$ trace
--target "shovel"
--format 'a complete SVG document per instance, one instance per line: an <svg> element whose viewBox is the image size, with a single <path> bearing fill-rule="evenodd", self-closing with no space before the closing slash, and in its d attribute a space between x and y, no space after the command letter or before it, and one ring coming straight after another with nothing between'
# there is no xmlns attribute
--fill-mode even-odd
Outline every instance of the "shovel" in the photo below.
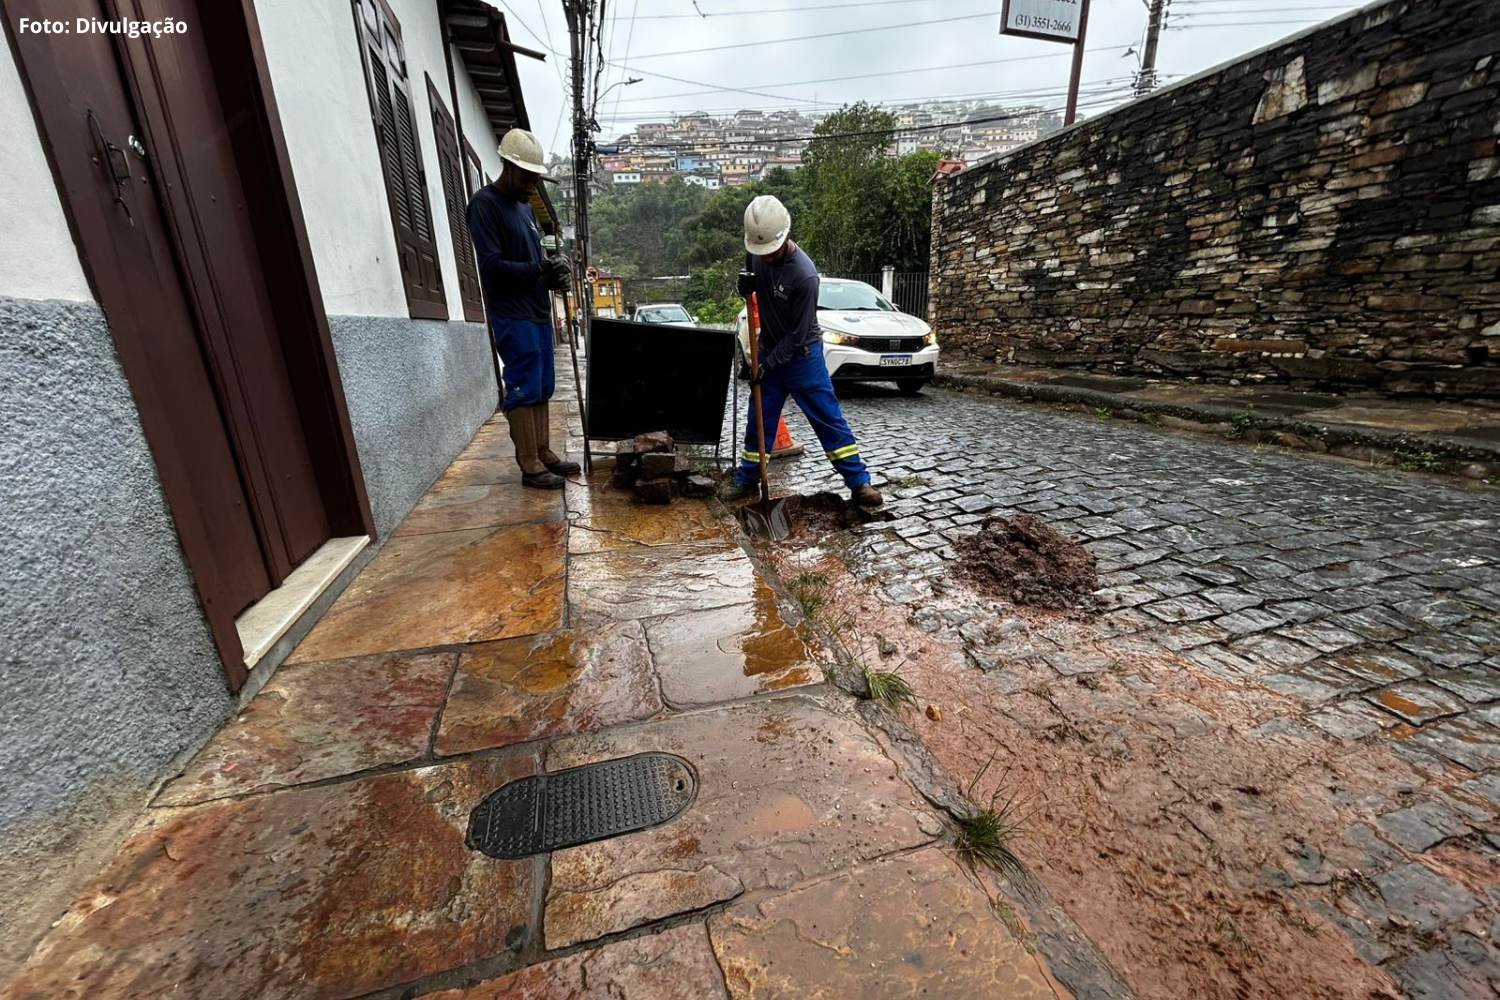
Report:
<svg viewBox="0 0 1500 1000"><path fill-rule="evenodd" d="M749 349L753 379L751 392L759 455L760 499L742 506L739 511L742 523L749 534L777 541L787 538L792 530L784 499L773 500L770 496L767 471L768 463L761 387L759 383L760 368L759 353L759 317L757 297L753 292L748 301L747 310Z"/></svg>

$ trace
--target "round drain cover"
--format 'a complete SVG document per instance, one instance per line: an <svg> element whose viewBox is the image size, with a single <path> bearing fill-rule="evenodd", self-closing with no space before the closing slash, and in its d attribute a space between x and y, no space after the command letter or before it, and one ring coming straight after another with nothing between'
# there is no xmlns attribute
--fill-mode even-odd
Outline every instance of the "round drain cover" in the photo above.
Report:
<svg viewBox="0 0 1500 1000"><path fill-rule="evenodd" d="M506 784L485 798L472 812L467 841L472 848L498 859L517 859L660 825L678 816L694 799L697 788L696 776L688 762L672 754L646 753L528 777Z"/></svg>

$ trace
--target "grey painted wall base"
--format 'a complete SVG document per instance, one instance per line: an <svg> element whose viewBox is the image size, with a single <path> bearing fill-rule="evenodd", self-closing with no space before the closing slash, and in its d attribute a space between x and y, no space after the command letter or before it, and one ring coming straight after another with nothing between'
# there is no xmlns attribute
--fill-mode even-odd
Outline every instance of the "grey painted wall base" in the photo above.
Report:
<svg viewBox="0 0 1500 1000"><path fill-rule="evenodd" d="M0 920L0 981L4 981L112 852L156 789L202 746L238 704L225 682L105 318L95 304L0 298L0 531L0 750L6 762L0 774ZM379 537L254 672L251 691L265 680L495 409L497 396L484 326L396 318L330 317L330 326Z"/></svg>
<svg viewBox="0 0 1500 1000"><path fill-rule="evenodd" d="M203 743L233 706L103 313L93 304L0 298L0 508L0 620L3 624L0 681L0 893L4 906L0 969L13 965L68 902L78 879L118 841L121 817L134 813L181 750Z"/></svg>
<svg viewBox="0 0 1500 1000"><path fill-rule="evenodd" d="M472 437L477 427L495 411L498 399L487 331L482 324L381 317L329 316L329 321L361 464L380 539L387 536Z"/></svg>

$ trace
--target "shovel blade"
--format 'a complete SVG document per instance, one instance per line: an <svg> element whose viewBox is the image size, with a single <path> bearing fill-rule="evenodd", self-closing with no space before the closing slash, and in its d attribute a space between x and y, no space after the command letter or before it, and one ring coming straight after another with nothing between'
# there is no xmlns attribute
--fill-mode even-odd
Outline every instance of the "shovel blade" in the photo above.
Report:
<svg viewBox="0 0 1500 1000"><path fill-rule="evenodd" d="M791 534L791 525L785 500L760 500L742 506L739 510L741 521L747 532L753 536L767 538L774 541L785 540Z"/></svg>

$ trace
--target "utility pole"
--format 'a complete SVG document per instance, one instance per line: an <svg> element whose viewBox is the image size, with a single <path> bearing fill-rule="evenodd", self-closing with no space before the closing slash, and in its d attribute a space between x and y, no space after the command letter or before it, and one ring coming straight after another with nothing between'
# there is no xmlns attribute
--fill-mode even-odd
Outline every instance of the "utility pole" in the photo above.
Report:
<svg viewBox="0 0 1500 1000"><path fill-rule="evenodd" d="M591 310L586 293L586 279L589 257L589 180L592 138L589 119L585 112L585 90L587 43L593 0L563 0L569 31L572 72L574 220L575 234L572 291L576 308L570 311L577 323L577 328L569 330L574 357L575 381L579 381L576 366L577 339L581 337L586 351L591 327ZM583 394L584 389L581 382L575 387L579 394L582 424L585 441L585 469L591 472L592 458L588 437L587 408Z"/></svg>
<svg viewBox="0 0 1500 1000"><path fill-rule="evenodd" d="M1135 93L1137 97L1145 95L1155 88L1157 83L1156 68L1157 51L1165 13L1166 0L1149 0L1149 18L1140 71L1137 75Z"/></svg>
<svg viewBox="0 0 1500 1000"><path fill-rule="evenodd" d="M1074 44L1074 49L1068 96L1066 103L1064 126L1070 126L1075 123L1081 83L1090 0L1083 0L1079 6L1077 34Z"/></svg>

